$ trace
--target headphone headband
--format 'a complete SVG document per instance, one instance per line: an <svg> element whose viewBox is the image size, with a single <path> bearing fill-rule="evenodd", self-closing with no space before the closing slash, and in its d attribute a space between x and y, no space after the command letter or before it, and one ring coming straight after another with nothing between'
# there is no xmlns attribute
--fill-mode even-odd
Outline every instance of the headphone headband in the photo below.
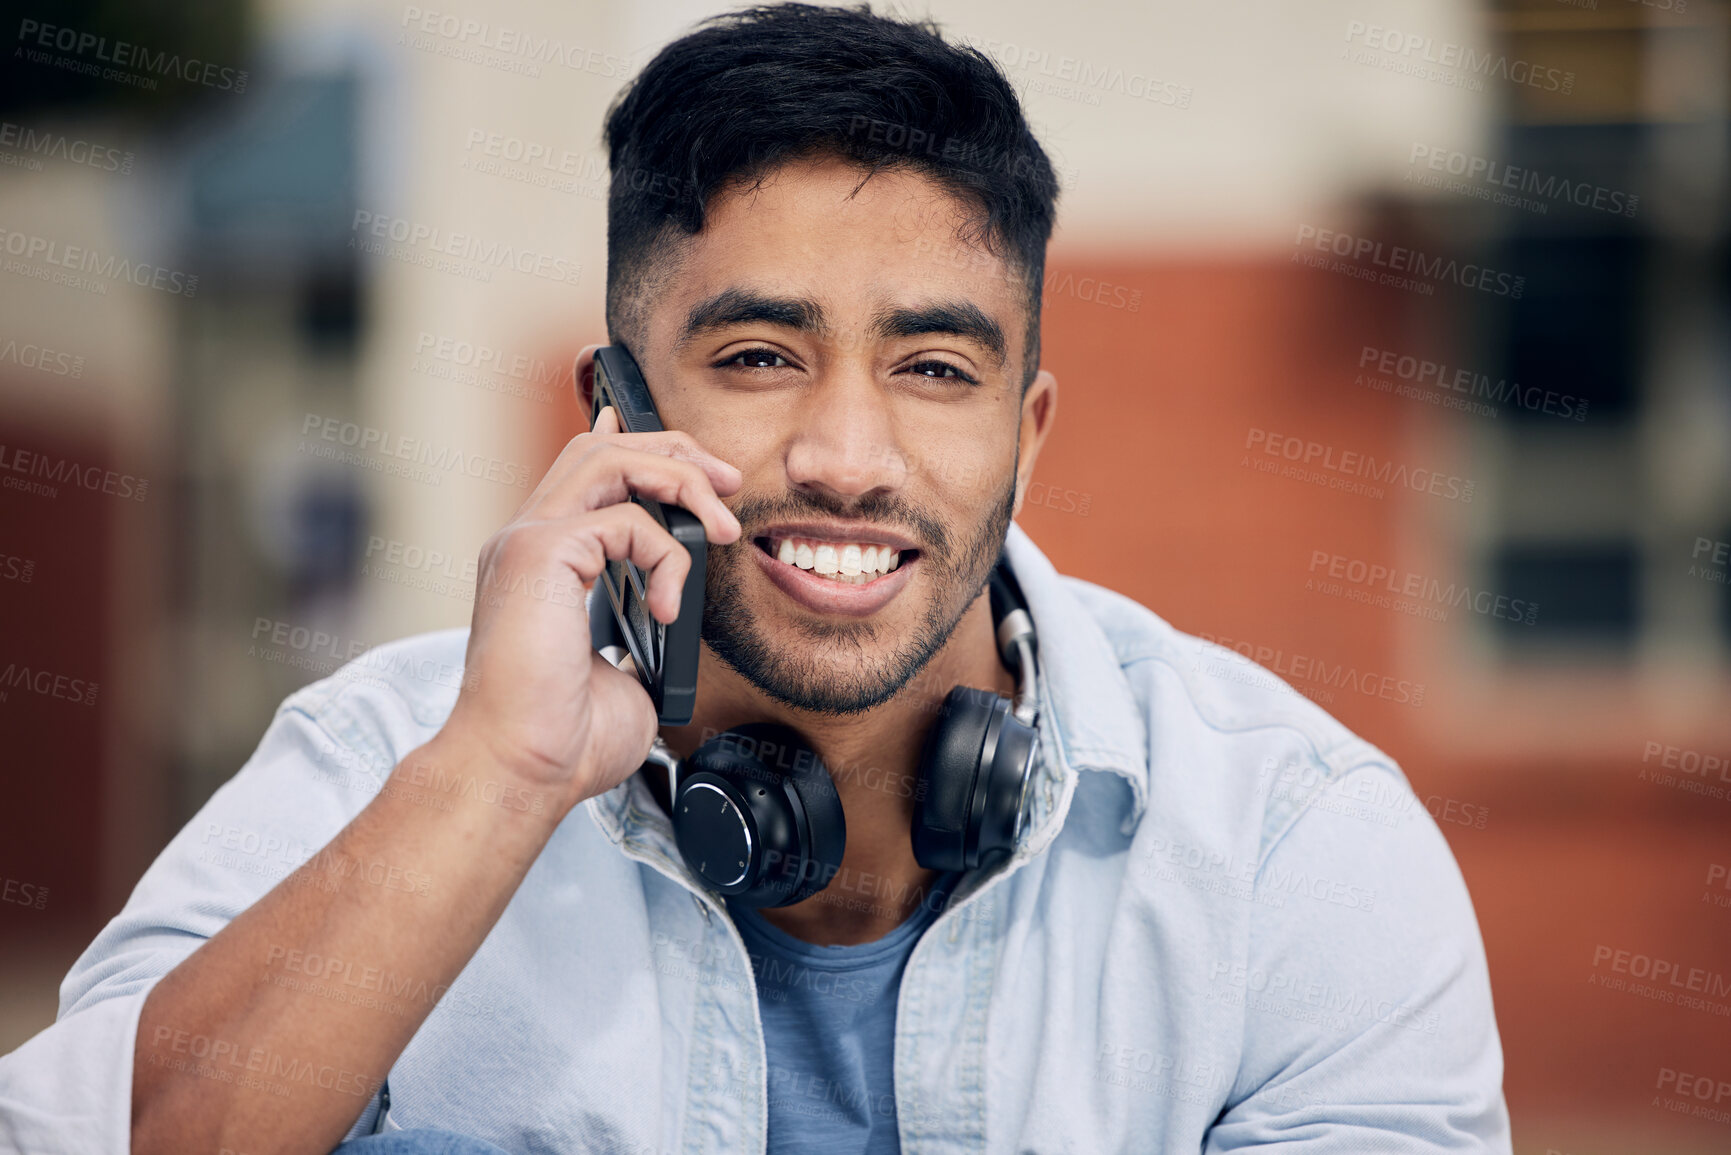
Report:
<svg viewBox="0 0 1731 1155"><path fill-rule="evenodd" d="M1034 726L1038 720L1037 635L1018 581L1005 560L1001 557L993 569L988 582L992 609L996 625L995 634L1001 662L1018 676L1018 688L1013 715L1026 726Z"/></svg>

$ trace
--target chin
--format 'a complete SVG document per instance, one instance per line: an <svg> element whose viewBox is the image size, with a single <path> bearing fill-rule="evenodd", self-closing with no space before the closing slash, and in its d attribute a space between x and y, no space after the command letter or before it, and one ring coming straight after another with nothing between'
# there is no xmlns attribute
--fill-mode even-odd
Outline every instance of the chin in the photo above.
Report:
<svg viewBox="0 0 1731 1155"><path fill-rule="evenodd" d="M821 715L842 716L863 713L889 701L922 670L947 639L954 623L920 582L902 591L895 604L867 617L817 616L791 605L785 595L758 574L740 574L728 563L717 566L712 548L702 637L715 657L771 699L794 709Z"/></svg>

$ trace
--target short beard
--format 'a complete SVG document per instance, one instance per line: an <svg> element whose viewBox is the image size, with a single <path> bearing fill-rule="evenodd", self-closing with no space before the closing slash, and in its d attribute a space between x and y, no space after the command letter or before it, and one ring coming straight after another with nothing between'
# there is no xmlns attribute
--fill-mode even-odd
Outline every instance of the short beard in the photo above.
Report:
<svg viewBox="0 0 1731 1155"><path fill-rule="evenodd" d="M1015 474L1012 470L1009 488L978 532L957 555L943 526L893 496L868 497L852 507L817 494L792 494L784 501L743 500L732 509L743 526L763 525L775 520L814 516L852 519L869 518L917 527L923 544L919 558L935 594L907 644L847 677L838 672L835 659L849 654L864 658L879 636L874 622L856 619L835 623L800 623L799 630L816 646L778 652L759 632L741 594L740 568L748 564L741 551L758 549L749 531L733 544L708 546L702 638L718 658L773 700L798 710L829 717L867 712L891 699L916 677L948 640L963 615L976 601L1001 555L1014 510ZM946 594L958 595L946 606Z"/></svg>

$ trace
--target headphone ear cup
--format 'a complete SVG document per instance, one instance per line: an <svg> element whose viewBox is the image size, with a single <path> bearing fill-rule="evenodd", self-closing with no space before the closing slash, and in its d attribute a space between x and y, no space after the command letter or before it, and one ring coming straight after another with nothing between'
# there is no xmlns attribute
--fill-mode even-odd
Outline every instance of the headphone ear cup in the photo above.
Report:
<svg viewBox="0 0 1731 1155"><path fill-rule="evenodd" d="M806 840L800 851L801 862L795 889L777 905L791 905L822 891L839 872L845 852L846 840L845 812L830 773L815 751L798 732L789 727L768 723L754 723L741 729L772 734L774 741L784 742L802 752L783 777L783 787L796 798L803 813Z"/></svg>
<svg viewBox="0 0 1731 1155"><path fill-rule="evenodd" d="M986 737L995 711L1007 708L1005 700L993 692L960 685L949 692L922 746L911 833L915 861L928 869L959 870L968 868L967 842L973 805Z"/></svg>
<svg viewBox="0 0 1731 1155"><path fill-rule="evenodd" d="M1016 718L1012 706L1004 699L1003 715L989 742L989 764L984 767L979 789L983 797L976 797L973 813L977 825L972 826L965 850L971 866L989 867L1013 854L1024 820L1033 770L1039 745L1038 730Z"/></svg>
<svg viewBox="0 0 1731 1155"><path fill-rule="evenodd" d="M845 815L829 773L811 746L792 728L774 723L753 723L722 733L694 751L673 803L675 840L685 863L707 883L742 905L756 907L788 905L823 890L839 869L846 842Z"/></svg>

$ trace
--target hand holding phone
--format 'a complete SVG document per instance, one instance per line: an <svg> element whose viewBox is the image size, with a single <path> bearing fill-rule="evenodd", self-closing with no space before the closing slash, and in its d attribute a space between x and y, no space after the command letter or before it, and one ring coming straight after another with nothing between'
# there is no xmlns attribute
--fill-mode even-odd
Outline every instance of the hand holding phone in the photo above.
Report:
<svg viewBox="0 0 1731 1155"><path fill-rule="evenodd" d="M707 540L725 544L737 540L742 529L720 498L739 489L741 474L680 431L629 432L617 424L618 407L608 406L591 431L572 439L510 522L486 542L481 553L463 689L438 739L461 762L486 764L515 783L539 789L559 800L555 820L581 800L609 789L639 769L659 729L658 710L637 679L607 663L594 650L584 592L610 565L631 564L643 582L638 601L645 617L664 624L677 621L694 553L635 497L678 508L696 520Z"/></svg>
<svg viewBox="0 0 1731 1155"><path fill-rule="evenodd" d="M639 494L631 498L689 551L689 567L683 580L678 616L670 622L657 621L645 606L646 583L642 571L628 559L608 562L601 575L591 609L592 642L597 650L612 661L619 650L628 652L663 725L689 724L694 710L706 568L707 548L703 523L686 509ZM627 433L656 433L664 429L637 364L623 347L608 347L595 351L592 397L592 426L610 408Z"/></svg>

